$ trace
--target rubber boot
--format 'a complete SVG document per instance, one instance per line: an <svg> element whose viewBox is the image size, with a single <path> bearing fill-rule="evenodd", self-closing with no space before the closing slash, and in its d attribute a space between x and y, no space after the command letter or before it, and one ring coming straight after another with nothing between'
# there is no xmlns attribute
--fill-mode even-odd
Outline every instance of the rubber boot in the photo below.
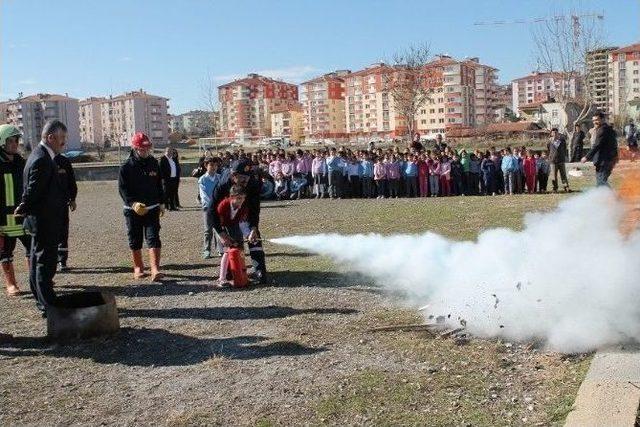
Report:
<svg viewBox="0 0 640 427"><path fill-rule="evenodd" d="M5 279L6 293L9 296L17 296L20 290L17 285L13 263L9 262L4 262L6 263L1 263L3 274Z"/></svg>
<svg viewBox="0 0 640 427"><path fill-rule="evenodd" d="M164 276L159 270L161 255L161 248L150 248L149 253L151 273L151 281L154 282L160 281Z"/></svg>
<svg viewBox="0 0 640 427"><path fill-rule="evenodd" d="M142 250L132 250L132 258L134 271L133 275L134 279L140 279L146 276L144 269L144 265L142 257Z"/></svg>

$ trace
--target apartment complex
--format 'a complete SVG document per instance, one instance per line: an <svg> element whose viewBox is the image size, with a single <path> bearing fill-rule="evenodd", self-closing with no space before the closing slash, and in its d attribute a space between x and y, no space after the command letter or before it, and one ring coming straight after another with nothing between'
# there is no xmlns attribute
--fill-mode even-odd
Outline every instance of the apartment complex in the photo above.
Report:
<svg viewBox="0 0 640 427"><path fill-rule="evenodd" d="M261 137L271 136L271 113L275 111L282 111L296 105L298 101L298 89L297 85L276 80L256 74L250 74L245 78L241 79L219 86L220 122L221 136L229 138L237 138L241 140L249 140Z"/></svg>
<svg viewBox="0 0 640 427"><path fill-rule="evenodd" d="M527 76L513 80L512 83L513 111L518 114L521 107L531 103L543 102L561 97L567 97L574 98L578 96L582 93L582 84L577 76L556 72L549 72L545 73L535 72Z"/></svg>
<svg viewBox="0 0 640 427"><path fill-rule="evenodd" d="M297 142L301 141L304 135L304 115L302 105L298 104L278 111L271 112L271 133L273 137L284 137L288 138L292 141Z"/></svg>
<svg viewBox="0 0 640 427"><path fill-rule="evenodd" d="M497 69L487 65L481 64L478 58L458 60L446 55L441 55L425 67L426 76L425 81L426 89L430 91L431 95L426 105L421 108L416 117L416 128L422 135L430 138L439 133L444 134L450 129L483 126L495 121L497 105Z"/></svg>
<svg viewBox="0 0 640 427"><path fill-rule="evenodd" d="M619 115L628 116L632 107L636 101L640 100L640 43L639 43L613 50L609 54L609 112L615 115Z"/></svg>
<svg viewBox="0 0 640 427"><path fill-rule="evenodd" d="M119 96L104 98L90 98L80 102L80 115L82 123L82 134L83 142L104 146L129 146L133 134L140 131L146 133L154 144L162 145L168 142L169 129L168 122L168 99L166 98L149 94L142 90L129 92Z"/></svg>
<svg viewBox="0 0 640 427"><path fill-rule="evenodd" d="M334 138L343 138L347 136L346 112L345 105L345 79L351 72L347 70L339 70L302 83L300 95L304 116L304 133L307 138L311 139Z"/></svg>
<svg viewBox="0 0 640 427"><path fill-rule="evenodd" d="M604 111L608 111L610 102L609 95L609 57L611 52L617 49L617 47L608 47L591 51L586 54L586 75L585 88L591 100L598 109Z"/></svg>
<svg viewBox="0 0 640 427"><path fill-rule="evenodd" d="M60 119L68 127L66 150L78 150L81 146L79 126L78 100L67 96L52 94L37 94L3 102L0 107L3 111L4 122L17 126L23 132L23 141L27 147L33 147L39 143L44 123L51 119Z"/></svg>
<svg viewBox="0 0 640 427"><path fill-rule="evenodd" d="M388 138L404 134L406 130L406 125L396 112L392 96L387 89L386 80L391 78L398 73L398 69L382 63L378 63L364 69L344 76L346 93L346 107L345 111L346 123L346 131L349 137L357 136L380 138Z"/></svg>
<svg viewBox="0 0 640 427"><path fill-rule="evenodd" d="M106 98L100 97L92 97L79 101L79 112L80 132L81 142L86 143L104 145L104 141L102 128L101 103L107 100Z"/></svg>
<svg viewBox="0 0 640 427"><path fill-rule="evenodd" d="M217 112L194 110L179 115L169 116L169 125L171 132L175 132L182 133L193 136L213 136L216 123Z"/></svg>

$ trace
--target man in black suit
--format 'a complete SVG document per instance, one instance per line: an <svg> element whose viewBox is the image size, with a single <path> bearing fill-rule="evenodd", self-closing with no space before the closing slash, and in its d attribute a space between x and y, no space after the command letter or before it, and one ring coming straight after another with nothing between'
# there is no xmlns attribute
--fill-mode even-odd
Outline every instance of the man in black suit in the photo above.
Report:
<svg viewBox="0 0 640 427"><path fill-rule="evenodd" d="M178 192L180 176L180 166L177 158L174 154L174 149L170 147L167 147L165 154L160 160L160 169L163 186L167 204L167 209L171 211L177 210L179 205L178 196Z"/></svg>
<svg viewBox="0 0 640 427"><path fill-rule="evenodd" d="M27 161L24 172L24 189L21 202L15 210L15 215L24 216L24 227L32 237L30 283L32 291L37 301L38 308L46 313L47 306L55 302L56 297L53 287L53 278L56 272L57 256L57 248L64 219L65 210L68 209L68 200L65 195L66 190L61 185L58 174L58 168L53 158L63 150L66 143L67 128L60 120L54 119L46 122L43 128L41 142L34 148Z"/></svg>
<svg viewBox="0 0 640 427"><path fill-rule="evenodd" d="M592 160L596 168L596 180L597 186L609 186L608 179L618 159L618 150L616 132L610 125L606 123L604 113L598 111L592 118L595 134L594 141L590 150L581 160L582 163Z"/></svg>
<svg viewBox="0 0 640 427"><path fill-rule="evenodd" d="M551 128L551 139L547 147L548 149L548 159L550 166L550 174L552 177L552 184L554 193L558 191L558 173L559 173L563 184L564 192L570 192L566 169L566 163L568 155L567 145L565 137L561 134L559 132L557 128Z"/></svg>
<svg viewBox="0 0 640 427"><path fill-rule="evenodd" d="M76 199L78 190L74 172L72 165L69 159L62 154L58 154L54 159L58 167L58 175L60 183L65 192L65 198L69 209L64 210L63 226L60 233L61 234L58 249L58 263L59 271L63 272L68 270L67 262L69 255L69 247L68 243L69 237L69 226L70 224L69 211L73 212L77 209Z"/></svg>

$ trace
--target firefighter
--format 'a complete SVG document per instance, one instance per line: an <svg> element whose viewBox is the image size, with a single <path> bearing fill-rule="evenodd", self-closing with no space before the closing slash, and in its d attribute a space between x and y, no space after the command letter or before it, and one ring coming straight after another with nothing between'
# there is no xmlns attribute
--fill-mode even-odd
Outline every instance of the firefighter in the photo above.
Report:
<svg viewBox="0 0 640 427"><path fill-rule="evenodd" d="M247 240L253 267L252 275L255 280L261 284L267 283L267 273L265 261L265 254L263 249L259 231L260 199L261 182L255 176L251 170L251 163L246 160L240 160L233 163L227 176L223 177L214 191L212 202L207 211L215 231L219 235L223 245L228 246L232 238L226 233L221 224L217 211L218 206L224 199L228 197L232 186L237 186L246 193L245 204L247 208L248 235Z"/></svg>
<svg viewBox="0 0 640 427"><path fill-rule="evenodd" d="M68 158L59 153L54 159L58 167L58 176L61 184L65 191L65 197L69 208L65 210L61 232L60 242L58 246L58 261L59 271L63 272L68 270L67 263L69 252L68 244L69 234L69 211L74 212L77 206L76 203L77 190L78 192L74 171L72 165Z"/></svg>
<svg viewBox="0 0 640 427"><path fill-rule="evenodd" d="M159 271L161 251L160 230L160 217L164 215L164 195L158 161L151 155L152 144L148 137L142 132L136 132L132 138L131 143L132 148L130 156L120 169L119 178L119 192L124 204L124 213L127 230L129 246L131 250L134 270L134 278L139 279L145 277L143 260L141 251L144 238L148 247L152 281L159 281L163 276Z"/></svg>
<svg viewBox="0 0 640 427"><path fill-rule="evenodd" d="M14 296L20 292L15 275L13 260L13 252L19 239L26 250L26 262L28 267L31 245L31 237L27 235L23 228L23 218L14 216L14 212L22 196L23 188L23 173L25 165L25 161L18 151L19 142L22 135L18 128L8 124L0 125L0 200L2 212L0 216L0 234L4 240L0 254L0 263L5 281L7 295Z"/></svg>

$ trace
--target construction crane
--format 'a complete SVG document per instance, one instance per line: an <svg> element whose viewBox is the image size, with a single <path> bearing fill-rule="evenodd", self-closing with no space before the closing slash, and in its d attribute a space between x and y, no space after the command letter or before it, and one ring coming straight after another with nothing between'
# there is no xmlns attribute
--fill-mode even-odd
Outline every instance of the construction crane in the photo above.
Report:
<svg viewBox="0 0 640 427"><path fill-rule="evenodd" d="M588 18L593 18L599 20L604 20L604 13L589 13L587 14L555 15L546 17L526 19L507 20L489 21L480 21L474 22L474 26L494 26L518 24L532 24L553 21L563 21L570 19L572 24L575 41L579 38L581 30L581 19Z"/></svg>

